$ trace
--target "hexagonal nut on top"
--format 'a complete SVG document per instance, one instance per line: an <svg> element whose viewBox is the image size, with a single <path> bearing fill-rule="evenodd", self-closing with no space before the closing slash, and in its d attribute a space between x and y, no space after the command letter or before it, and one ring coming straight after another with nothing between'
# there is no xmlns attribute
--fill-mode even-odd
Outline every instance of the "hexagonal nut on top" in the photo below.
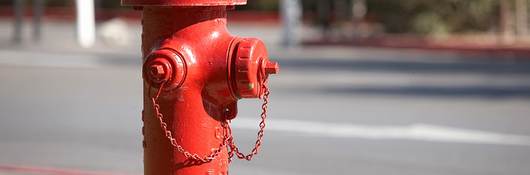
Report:
<svg viewBox="0 0 530 175"><path fill-rule="evenodd" d="M231 75L233 75L232 80L232 89L238 98L258 98L262 96L263 92L263 85L264 81L268 76L270 74L276 74L279 70L279 65L275 62L269 60L266 48L264 44L261 40L253 38L247 38L239 41L233 52L235 56L232 59L232 67L233 67Z"/></svg>
<svg viewBox="0 0 530 175"><path fill-rule="evenodd" d="M184 59L175 51L168 49L160 49L155 51L154 51L147 56L143 65L143 78L149 85L153 87L158 88L164 83L164 89L171 89L179 87L183 82L185 78L186 72L186 68Z"/></svg>

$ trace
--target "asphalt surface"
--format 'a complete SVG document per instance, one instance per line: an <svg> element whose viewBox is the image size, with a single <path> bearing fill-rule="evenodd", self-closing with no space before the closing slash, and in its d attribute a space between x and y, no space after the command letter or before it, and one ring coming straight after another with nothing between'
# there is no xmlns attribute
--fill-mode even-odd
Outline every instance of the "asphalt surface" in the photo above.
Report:
<svg viewBox="0 0 530 175"><path fill-rule="evenodd" d="M365 48L312 48L284 50L272 46L272 56L279 59L282 69L279 75L271 79L270 123L260 155L252 162L236 161L231 165L230 174L320 175L324 174L345 175L357 174L370 175L495 175L499 174L530 175L530 60L525 58L501 57L486 55L459 55L454 53L407 50L388 50ZM5 46L0 51L0 165L33 166L131 174L142 174L141 122L139 113L142 109L140 63L138 53L125 48L117 52L97 51L66 51L59 49L34 49L45 47ZM259 104L257 100L243 100L239 107L240 114L234 122L237 142L247 151L254 140L258 122ZM0 174L20 174L0 169Z"/></svg>

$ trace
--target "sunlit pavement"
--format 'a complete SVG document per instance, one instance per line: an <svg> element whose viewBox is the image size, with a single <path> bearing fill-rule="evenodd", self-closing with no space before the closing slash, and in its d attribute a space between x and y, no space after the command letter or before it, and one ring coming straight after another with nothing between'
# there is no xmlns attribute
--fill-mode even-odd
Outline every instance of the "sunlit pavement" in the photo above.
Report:
<svg viewBox="0 0 530 175"><path fill-rule="evenodd" d="M448 53L407 50L356 49L335 47L285 50L271 44L272 57L279 60L282 67L281 73L270 80L271 88L270 122L262 150L257 158L251 162L235 161L231 167L231 174L277 174L281 175L332 174L371 174L436 175L495 174L530 175L530 126L530 60L518 58L503 58L475 55L464 56ZM5 44L0 53L0 164L71 169L132 174L142 174L141 124L140 115L142 101L141 96L140 58L136 46L128 46L113 50L98 44L94 49L86 50L72 46L71 50L55 49L51 46L11 46ZM259 105L258 100L244 100L240 105L240 115L234 121L236 141L247 150L253 142L258 123ZM259 31L236 27L232 30L253 34ZM15 174L1 171L0 174Z"/></svg>

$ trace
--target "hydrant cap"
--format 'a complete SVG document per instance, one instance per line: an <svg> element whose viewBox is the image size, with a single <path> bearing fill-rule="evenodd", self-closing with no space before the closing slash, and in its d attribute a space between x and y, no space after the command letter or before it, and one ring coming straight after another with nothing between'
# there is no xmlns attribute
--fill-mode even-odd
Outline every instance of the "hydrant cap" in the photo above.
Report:
<svg viewBox="0 0 530 175"><path fill-rule="evenodd" d="M147 83L154 87L160 87L161 83L165 83L165 88L170 89L175 88L181 85L185 77L186 71L185 61L183 59L177 52L171 50L165 49L161 49L153 52L148 55L143 65L143 76Z"/></svg>
<svg viewBox="0 0 530 175"><path fill-rule="evenodd" d="M235 52L236 52L233 63L234 71L234 82L236 90L236 94L241 98L257 98L261 96L264 90L262 89L264 81L269 74L276 74L279 70L279 65L275 62L269 60L266 48L264 44L261 40L253 38L248 38L246 39L242 39L237 45Z"/></svg>
<svg viewBox="0 0 530 175"><path fill-rule="evenodd" d="M214 6L235 5L245 5L247 2L247 0L121 0L121 4L125 6Z"/></svg>

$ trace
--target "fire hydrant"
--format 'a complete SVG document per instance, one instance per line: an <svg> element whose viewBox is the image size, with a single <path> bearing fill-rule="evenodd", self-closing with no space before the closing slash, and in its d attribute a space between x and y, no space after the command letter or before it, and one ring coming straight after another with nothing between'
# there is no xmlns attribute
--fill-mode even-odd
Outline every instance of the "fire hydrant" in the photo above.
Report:
<svg viewBox="0 0 530 175"><path fill-rule="evenodd" d="M143 29L142 38L144 93L144 109L142 113L143 126L144 168L144 175L186 175L190 174L223 175L228 174L228 166L232 157L249 160L258 153L263 135L269 92L267 85L268 75L278 73L279 65L269 59L263 42L254 38L242 38L231 35L227 30L226 9L233 9L234 5L245 5L247 0L122 0L122 4L142 11L142 21ZM242 98L263 98L260 128L255 146L248 155L241 153L233 140L230 122L237 114L237 101Z"/></svg>

